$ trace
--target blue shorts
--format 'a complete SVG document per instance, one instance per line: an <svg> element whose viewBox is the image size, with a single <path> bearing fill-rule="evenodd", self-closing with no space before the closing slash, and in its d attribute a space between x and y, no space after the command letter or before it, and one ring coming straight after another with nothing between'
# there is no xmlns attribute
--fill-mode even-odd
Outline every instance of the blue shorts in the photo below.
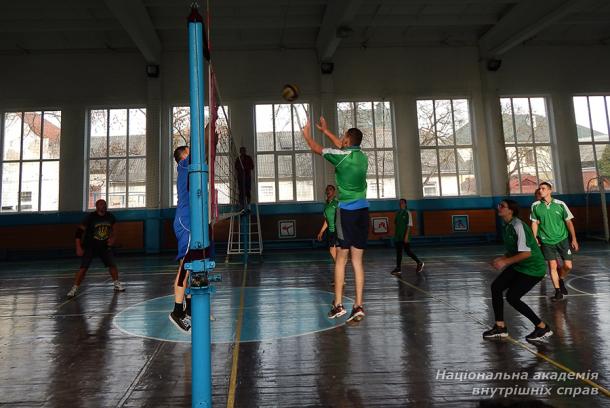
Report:
<svg viewBox="0 0 610 408"><path fill-rule="evenodd" d="M190 220L188 216L185 217L181 216L176 216L173 227L174 227L174 232L177 240L178 248L178 253L175 259L178 260L184 259L189 251L190 239ZM210 245L206 250L204 256L211 259L215 259L215 246L213 240L211 239L212 235L212 229L210 225L209 229Z"/></svg>
<svg viewBox="0 0 610 408"><path fill-rule="evenodd" d="M341 208L337 209L336 222L336 229L339 246L343 249L348 249L352 247L359 249L365 249L367 245L369 226L369 214L368 207L355 210L348 210Z"/></svg>

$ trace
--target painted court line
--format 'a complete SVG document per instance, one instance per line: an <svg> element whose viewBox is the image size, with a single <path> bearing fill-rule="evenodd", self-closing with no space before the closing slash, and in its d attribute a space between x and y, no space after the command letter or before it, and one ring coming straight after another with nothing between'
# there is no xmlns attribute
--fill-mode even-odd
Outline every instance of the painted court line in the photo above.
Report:
<svg viewBox="0 0 610 408"><path fill-rule="evenodd" d="M462 313L467 317L487 328L491 327L487 323L477 318L471 313L465 311L445 300L436 296L431 293L397 277L396 279L408 286L423 293L440 302L452 308L453 309ZM507 339L514 344L528 351L536 356L541 358L556 367L571 374L577 374L572 369L531 348L508 335ZM610 391L604 387L592 381L585 378L578 378L582 381L592 387L598 389L601 393L607 397L610 397Z"/></svg>
<svg viewBox="0 0 610 408"><path fill-rule="evenodd" d="M240 310L239 310L236 328L235 341L233 346L231 374L227 399L227 408L233 408L235 403L235 397L237 380L238 364L239 353L241 333L243 323L245 296L245 289L247 273L247 262L245 262L243 268L243 277L240 292Z"/></svg>

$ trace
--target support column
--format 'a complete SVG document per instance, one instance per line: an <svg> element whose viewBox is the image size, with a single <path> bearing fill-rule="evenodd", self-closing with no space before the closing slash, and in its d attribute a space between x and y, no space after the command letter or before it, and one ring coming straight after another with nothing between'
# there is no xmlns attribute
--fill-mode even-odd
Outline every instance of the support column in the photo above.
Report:
<svg viewBox="0 0 610 408"><path fill-rule="evenodd" d="M69 106L65 105L62 109L59 174L60 179L59 188L59 212L74 211L82 211L86 207L87 199L85 198L88 169L85 168L88 153L85 148L87 136L87 112L85 108L81 106Z"/></svg>

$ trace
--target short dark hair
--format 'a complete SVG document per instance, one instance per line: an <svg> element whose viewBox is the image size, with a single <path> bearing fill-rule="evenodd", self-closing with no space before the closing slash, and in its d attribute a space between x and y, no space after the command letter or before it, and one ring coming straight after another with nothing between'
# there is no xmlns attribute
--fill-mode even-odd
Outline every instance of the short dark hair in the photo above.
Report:
<svg viewBox="0 0 610 408"><path fill-rule="evenodd" d="M336 190L336 187L334 185L330 184L328 185L327 185L325 189L332 188L334 190Z"/></svg>
<svg viewBox="0 0 610 408"><path fill-rule="evenodd" d="M402 202L406 203L405 204L405 205L407 204L407 200L404 198L400 198L399 203Z"/></svg>
<svg viewBox="0 0 610 408"><path fill-rule="evenodd" d="M517 201L510 199L501 200L507 204L507 206L512 212L513 217L517 217L519 212L519 205Z"/></svg>
<svg viewBox="0 0 610 408"><path fill-rule="evenodd" d="M552 184L546 181L544 181L539 184L539 187L543 185L546 185L548 188L553 189L553 186L551 185Z"/></svg>
<svg viewBox="0 0 610 408"><path fill-rule="evenodd" d="M350 128L346 132L350 139L351 145L354 146L360 146L361 142L362 142L363 136L362 132L357 128Z"/></svg>
<svg viewBox="0 0 610 408"><path fill-rule="evenodd" d="M173 155L176 162L176 163L180 163L182 154L188 147L189 146L181 146L177 148L174 151Z"/></svg>

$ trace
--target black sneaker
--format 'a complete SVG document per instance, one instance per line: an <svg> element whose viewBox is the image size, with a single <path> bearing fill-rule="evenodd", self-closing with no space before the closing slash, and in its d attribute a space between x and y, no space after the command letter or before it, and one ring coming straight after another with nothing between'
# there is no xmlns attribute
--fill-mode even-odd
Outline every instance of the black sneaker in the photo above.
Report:
<svg viewBox="0 0 610 408"><path fill-rule="evenodd" d="M362 320L365 316L365 314L362 306L354 306L352 310L350 317L347 320L347 322L352 322L350 321L358 322Z"/></svg>
<svg viewBox="0 0 610 408"><path fill-rule="evenodd" d="M551 297L551 301L554 302L560 301L563 300L563 295L560 289L555 289L555 293L554 296Z"/></svg>
<svg viewBox="0 0 610 408"><path fill-rule="evenodd" d="M342 304L341 304L334 306L335 305L332 306L330 312L329 310L328 316L331 320L332 319L342 316L346 314L346 311Z"/></svg>
<svg viewBox="0 0 610 408"><path fill-rule="evenodd" d="M169 316L170 321L180 330L184 332L188 332L191 328L190 318L185 314L182 316L180 316L172 311Z"/></svg>
<svg viewBox="0 0 610 408"><path fill-rule="evenodd" d="M563 279L559 279L560 290L563 296L564 295L568 295L568 292Z"/></svg>
<svg viewBox="0 0 610 408"><path fill-rule="evenodd" d="M391 274L396 276L401 274L401 269L400 267L396 267L395 269L391 271Z"/></svg>
<svg viewBox="0 0 610 408"><path fill-rule="evenodd" d="M424 262L419 262L417 265L416 269L416 273L421 273L423 270L424 266Z"/></svg>
<svg viewBox="0 0 610 408"><path fill-rule="evenodd" d="M526 336L525 339L528 341L540 341L545 339L553 335L553 332L548 325L544 325L546 326L543 328L536 327L533 332Z"/></svg>
<svg viewBox="0 0 610 408"><path fill-rule="evenodd" d="M483 333L483 338L487 339L498 338L503 338L508 336L508 332L506 326L504 327L500 327L495 324L494 324L493 328Z"/></svg>

